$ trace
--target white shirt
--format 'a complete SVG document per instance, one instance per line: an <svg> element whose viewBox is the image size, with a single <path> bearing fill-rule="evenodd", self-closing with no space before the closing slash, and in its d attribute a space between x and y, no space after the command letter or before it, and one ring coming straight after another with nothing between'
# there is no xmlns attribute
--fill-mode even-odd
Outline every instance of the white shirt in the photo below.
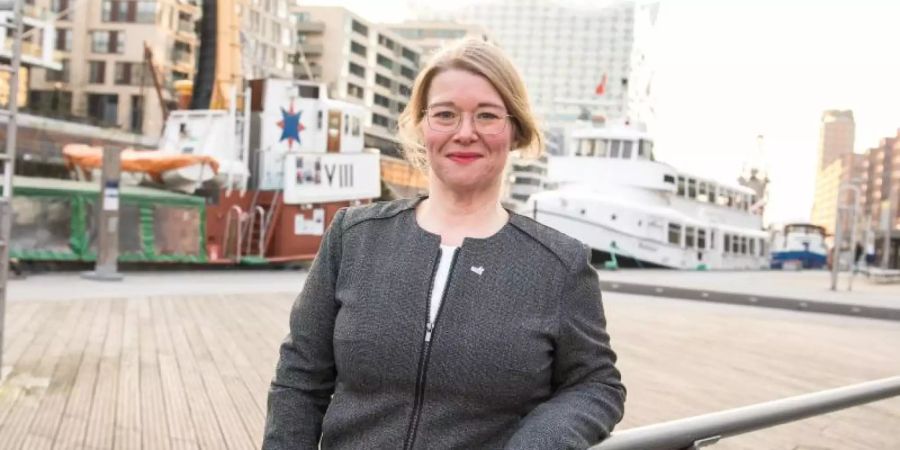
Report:
<svg viewBox="0 0 900 450"><path fill-rule="evenodd" d="M436 320L451 269L453 259L458 247L452 246L441 245L441 257L434 278L432 290L430 298L430 306L428 322L428 331L426 334L426 340L430 340L431 330Z"/></svg>

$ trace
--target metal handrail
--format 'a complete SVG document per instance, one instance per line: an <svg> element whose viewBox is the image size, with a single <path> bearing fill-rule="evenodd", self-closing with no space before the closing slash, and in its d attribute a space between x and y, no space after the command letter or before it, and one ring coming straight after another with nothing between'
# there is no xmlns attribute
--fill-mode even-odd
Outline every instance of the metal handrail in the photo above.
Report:
<svg viewBox="0 0 900 450"><path fill-rule="evenodd" d="M242 231L241 227L244 217L243 212L238 205L233 205L227 212L226 217L225 230L223 236L223 256L228 257L228 245L230 242L229 236L232 224L232 213L234 213L235 231L236 240L234 261L240 262L241 258Z"/></svg>
<svg viewBox="0 0 900 450"><path fill-rule="evenodd" d="M721 439L819 415L838 410L900 395L900 375L873 381L777 400L718 412L635 428L614 433L606 440L588 450L676 450L693 449L712 444Z"/></svg>
<svg viewBox="0 0 900 450"><path fill-rule="evenodd" d="M255 211L251 211L252 215L259 217L259 229L257 247L258 245L258 257L264 257L264 251L266 227L266 213L265 209L261 206L256 206ZM251 219L251 224L250 226L252 234L253 223L254 219ZM252 239L249 240L252 242Z"/></svg>

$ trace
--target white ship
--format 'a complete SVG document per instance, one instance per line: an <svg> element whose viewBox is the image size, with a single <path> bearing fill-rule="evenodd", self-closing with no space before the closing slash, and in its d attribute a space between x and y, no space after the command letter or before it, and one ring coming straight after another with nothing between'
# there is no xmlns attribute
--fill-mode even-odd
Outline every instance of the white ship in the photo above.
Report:
<svg viewBox="0 0 900 450"><path fill-rule="evenodd" d="M827 258L827 248L825 244L826 231L822 226L806 223L792 223L772 232L771 267L778 269L788 267L814 269L825 267Z"/></svg>
<svg viewBox="0 0 900 450"><path fill-rule="evenodd" d="M653 158L653 143L648 134L626 124L613 124L600 128L585 128L572 131L572 145L568 145L562 156L549 156L547 180L558 188L532 195L521 212L584 242L595 251L595 256L614 266L661 267L680 269L759 269L768 267L767 234L762 228L762 214L754 190L743 186L684 173Z"/></svg>

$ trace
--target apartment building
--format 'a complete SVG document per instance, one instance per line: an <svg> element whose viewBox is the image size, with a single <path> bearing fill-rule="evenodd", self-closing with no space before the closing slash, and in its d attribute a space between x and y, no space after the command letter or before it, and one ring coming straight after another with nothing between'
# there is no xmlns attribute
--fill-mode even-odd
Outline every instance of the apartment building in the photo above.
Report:
<svg viewBox="0 0 900 450"><path fill-rule="evenodd" d="M444 21L407 21L407 22L383 25L393 32L418 45L422 49L424 59L429 58L440 48L453 41L468 38L480 39L485 41L492 42L485 28L479 25Z"/></svg>
<svg viewBox="0 0 900 450"><path fill-rule="evenodd" d="M294 6L291 11L295 21L298 54L295 59L294 70L295 78L316 80L326 83L331 97L361 104L371 111L366 130L369 138L382 140L385 145L393 141L399 114L405 107L411 94L412 86L421 64L422 54L420 47L381 25L371 22L342 7L303 6Z"/></svg>
<svg viewBox="0 0 900 450"><path fill-rule="evenodd" d="M293 76L293 56L295 52L295 40L294 26L295 20L289 12L295 0L245 0L238 3L240 22L240 38L243 75L245 79L272 77L289 78Z"/></svg>
<svg viewBox="0 0 900 450"><path fill-rule="evenodd" d="M162 87L162 103L172 102L171 85L175 80L194 78L194 62L199 43L194 26L200 15L199 2L191 0L34 0L35 5L60 14L56 22L56 35L52 46L60 53L62 71L35 69L30 76L29 110L34 113L118 128L140 134L158 135L163 125L163 114L159 96L154 88L150 68L145 62L145 46L150 50L154 67Z"/></svg>

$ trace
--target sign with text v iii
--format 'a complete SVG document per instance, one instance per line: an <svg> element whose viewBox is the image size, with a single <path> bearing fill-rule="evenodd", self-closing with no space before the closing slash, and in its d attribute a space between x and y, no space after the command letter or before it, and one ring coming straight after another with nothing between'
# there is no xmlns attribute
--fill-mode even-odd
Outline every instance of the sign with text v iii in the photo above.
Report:
<svg viewBox="0 0 900 450"><path fill-rule="evenodd" d="M289 204L315 203L377 198L380 194L380 155L376 152L356 153L310 153L286 155L284 163L284 203Z"/></svg>

